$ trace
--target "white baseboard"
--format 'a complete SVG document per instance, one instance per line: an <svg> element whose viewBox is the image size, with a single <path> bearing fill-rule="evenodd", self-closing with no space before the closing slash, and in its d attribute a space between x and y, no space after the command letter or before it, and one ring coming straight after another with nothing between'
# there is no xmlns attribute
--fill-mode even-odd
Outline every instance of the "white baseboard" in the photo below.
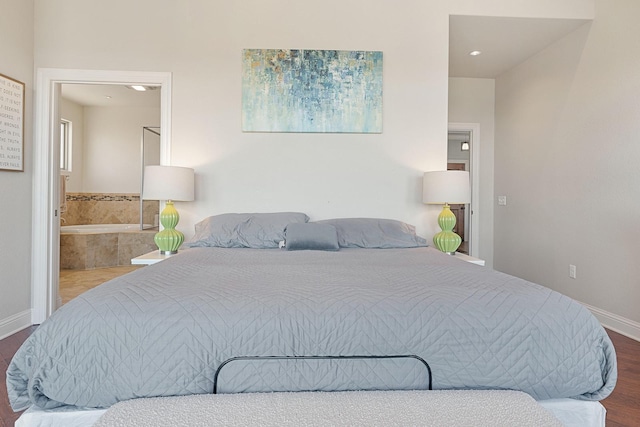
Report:
<svg viewBox="0 0 640 427"><path fill-rule="evenodd" d="M0 319L0 339L3 339L30 326L31 326L31 309L22 312L9 317L5 319Z"/></svg>
<svg viewBox="0 0 640 427"><path fill-rule="evenodd" d="M604 327L640 342L640 323L625 318L590 305L583 303L582 304L591 311Z"/></svg>

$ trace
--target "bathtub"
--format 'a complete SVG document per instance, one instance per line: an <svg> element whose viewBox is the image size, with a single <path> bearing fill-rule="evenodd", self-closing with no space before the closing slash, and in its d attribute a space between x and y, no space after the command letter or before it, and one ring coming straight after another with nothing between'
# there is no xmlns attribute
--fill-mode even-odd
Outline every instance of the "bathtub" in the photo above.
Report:
<svg viewBox="0 0 640 427"><path fill-rule="evenodd" d="M84 224L82 225L64 225L60 226L60 233L72 233L76 234L85 233L116 233L124 231L140 231L140 224ZM150 228L150 225L145 224L145 228Z"/></svg>
<svg viewBox="0 0 640 427"><path fill-rule="evenodd" d="M60 233L71 233L75 234L86 233L112 233L117 232L140 231L140 224L89 224L85 225L78 225L60 226ZM144 228L151 228L152 226L145 224Z"/></svg>
<svg viewBox="0 0 640 427"><path fill-rule="evenodd" d="M150 229L140 230L140 224L91 224L87 225L60 226L60 269L86 270L98 268L114 267L121 265L130 265L131 259L157 249L153 238L158 229Z"/></svg>

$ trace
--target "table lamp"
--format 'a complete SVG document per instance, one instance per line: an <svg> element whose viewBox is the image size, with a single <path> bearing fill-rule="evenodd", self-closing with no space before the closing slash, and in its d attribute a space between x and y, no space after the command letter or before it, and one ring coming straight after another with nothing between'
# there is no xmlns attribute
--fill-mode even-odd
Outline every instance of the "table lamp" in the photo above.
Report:
<svg viewBox="0 0 640 427"><path fill-rule="evenodd" d="M463 204L470 203L470 188L469 173L466 171L455 171L439 171L425 172L423 179L423 203L428 204L445 204L442 211L438 217L438 223L442 231L436 234L433 239L434 245L441 251L451 255L455 254L462 241L461 237L452 231L456 223L456 218L450 208L449 203L454 204Z"/></svg>
<svg viewBox="0 0 640 427"><path fill-rule="evenodd" d="M145 167L143 181L143 200L166 200L166 205L159 216L160 222L164 228L155 235L154 240L159 249L161 254L175 254L184 241L184 234L175 229L179 221L179 215L174 206L174 201L194 201L194 169L184 167L152 165Z"/></svg>

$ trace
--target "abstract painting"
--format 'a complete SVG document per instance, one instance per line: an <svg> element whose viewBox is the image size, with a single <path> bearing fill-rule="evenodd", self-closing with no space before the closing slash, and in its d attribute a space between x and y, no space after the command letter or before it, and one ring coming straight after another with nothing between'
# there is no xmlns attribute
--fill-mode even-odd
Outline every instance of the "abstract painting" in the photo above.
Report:
<svg viewBox="0 0 640 427"><path fill-rule="evenodd" d="M251 132L382 133L382 65L383 55L380 51L298 50L258 49L244 49L243 54L242 108L242 131Z"/></svg>

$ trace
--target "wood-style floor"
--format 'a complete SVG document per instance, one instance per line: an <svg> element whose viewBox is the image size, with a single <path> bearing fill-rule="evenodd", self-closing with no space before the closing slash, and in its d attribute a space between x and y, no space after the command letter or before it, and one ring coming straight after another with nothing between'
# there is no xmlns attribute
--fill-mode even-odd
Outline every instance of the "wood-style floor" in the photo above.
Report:
<svg viewBox="0 0 640 427"><path fill-rule="evenodd" d="M122 266L89 270L61 270L60 274L59 293L64 305L70 300L78 295L111 279L125 274L144 266L134 265L132 266Z"/></svg>
<svg viewBox="0 0 640 427"><path fill-rule="evenodd" d="M607 411L606 427L640 427L640 343L617 333L608 331L616 349L618 361L618 383L612 394L602 402ZM15 420L19 417L20 413L14 413L9 406L6 387L6 370L11 359L19 347L33 331L37 327L33 326L0 341L0 371L2 375L0 379L0 427L13 427ZM87 289L86 277L82 278L83 274L76 272L67 272L66 279L64 271L61 280L61 295L64 302ZM93 270L95 279L92 283L96 285L110 278L124 273L135 267Z"/></svg>
<svg viewBox="0 0 640 427"><path fill-rule="evenodd" d="M606 423L607 427L636 427L640 426L640 342L636 341L614 332L607 330L616 350L618 363L618 379L616 387L611 395L602 402L607 411L607 418Z"/></svg>
<svg viewBox="0 0 640 427"><path fill-rule="evenodd" d="M6 371L13 356L18 349L30 334L37 328L33 326L4 339L0 341L0 371L1 375L0 392L0 427L14 427L14 424L20 414L13 412L9 405L6 384Z"/></svg>

